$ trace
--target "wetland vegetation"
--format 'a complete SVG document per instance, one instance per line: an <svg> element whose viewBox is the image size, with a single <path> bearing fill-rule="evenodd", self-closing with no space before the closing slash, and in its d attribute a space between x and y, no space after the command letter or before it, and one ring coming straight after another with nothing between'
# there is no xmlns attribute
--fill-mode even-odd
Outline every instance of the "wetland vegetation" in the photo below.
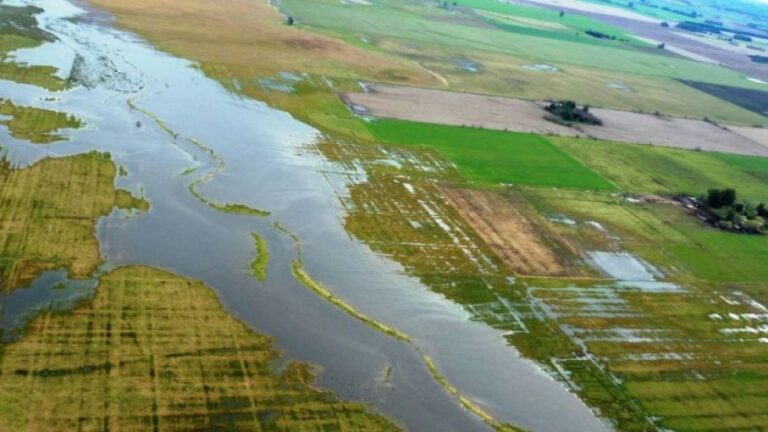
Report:
<svg viewBox="0 0 768 432"><path fill-rule="evenodd" d="M329 393L313 388L314 372L310 365L293 362L273 367L280 356L271 339L253 331L224 311L213 292L204 284L151 268L135 266L120 268L102 276L95 297L86 304L68 313L45 313L31 322L24 338L3 347L0 353L0 419L10 430L99 429L142 430L148 428L160 431L185 430L201 428L239 430L298 430L389 431L401 430L394 422L369 412L366 405L340 400Z"/></svg>
<svg viewBox="0 0 768 432"><path fill-rule="evenodd" d="M118 170L108 154L92 152L64 158L45 159L29 167L14 169L6 159L0 163L0 224L0 258L3 290L7 291L27 284L46 270L66 268L72 278L86 278L100 265L99 248L94 229L97 219L109 215L116 207L148 210L148 203L126 191L115 188L114 182Z"/></svg>

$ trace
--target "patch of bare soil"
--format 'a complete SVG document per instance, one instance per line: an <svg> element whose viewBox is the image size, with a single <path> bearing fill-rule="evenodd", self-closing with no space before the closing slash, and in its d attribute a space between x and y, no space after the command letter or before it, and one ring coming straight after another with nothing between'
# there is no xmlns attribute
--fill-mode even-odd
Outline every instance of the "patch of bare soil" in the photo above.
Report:
<svg viewBox="0 0 768 432"><path fill-rule="evenodd" d="M765 147L768 148L768 129L764 128L746 127L729 127L732 131Z"/></svg>
<svg viewBox="0 0 768 432"><path fill-rule="evenodd" d="M431 123L533 133L545 135L557 135L593 138L619 142L665 146L693 150L712 151L768 157L768 146L762 145L750 138L747 133L735 133L726 128L704 121L594 108L590 111L603 121L603 126L581 125L567 126L549 121L545 119L544 103L519 99L382 84L368 84L366 93L347 93L339 96L357 112L375 116Z"/></svg>
<svg viewBox="0 0 768 432"><path fill-rule="evenodd" d="M531 101L465 93L460 93L404 86L377 84L367 84L368 93L343 93L341 97L349 106L366 107L368 113L375 116L432 123L485 128L557 135L579 135L578 131L544 120L543 104Z"/></svg>
<svg viewBox="0 0 768 432"><path fill-rule="evenodd" d="M555 234L546 228L547 221L531 212L524 212L521 205L497 192L443 187L441 191L451 204L487 244L511 270L518 274L537 276L585 276L584 271L571 263L578 254L576 248L561 236Z"/></svg>

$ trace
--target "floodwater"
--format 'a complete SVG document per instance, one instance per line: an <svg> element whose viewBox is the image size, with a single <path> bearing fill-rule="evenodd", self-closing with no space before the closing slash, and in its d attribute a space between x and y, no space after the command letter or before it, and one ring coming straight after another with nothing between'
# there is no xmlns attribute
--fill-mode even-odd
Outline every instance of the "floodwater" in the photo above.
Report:
<svg viewBox="0 0 768 432"><path fill-rule="evenodd" d="M72 73L82 85L65 92L53 93L31 86L1 81L2 95L18 104L60 110L76 115L88 124L82 129L64 132L70 140L50 146L31 145L0 131L4 151L13 163L22 167L47 156L59 157L97 149L109 153L128 174L117 179L117 185L151 201L151 212L129 216L119 210L100 220L97 229L102 254L109 266L148 264L203 281L216 291L227 309L257 331L272 335L289 358L315 363L323 369L317 384L344 397L368 402L412 431L454 431L488 430L488 426L460 406L432 377L421 359L424 354L431 356L444 376L466 396L498 418L538 431L598 431L610 428L573 394L506 344L502 332L471 320L466 311L402 273L400 266L349 237L343 226L344 209L322 172L338 169L315 153L304 149L318 138L316 130L262 103L227 92L220 84L205 77L193 63L158 52L134 35L114 29L109 18L63 0L15 0L13 4L33 4L46 10L39 18L42 27L57 36L58 42L39 48L46 56L25 51L23 58L38 63L50 54L53 64L68 56L73 57ZM365 314L412 336L414 344L405 343L380 333L313 294L291 277L290 264L297 254L292 239L273 228L277 220L301 237L307 271L341 298ZM271 256L266 284L247 275L254 252L250 232L259 232L267 241ZM196 198L187 190L190 183L213 176L196 190L213 203L240 203L272 213L266 218L219 212ZM3 297L4 312L17 321L36 305L46 308L55 284L47 279L35 283L37 298L23 306ZM218 159L193 143L197 141L217 154ZM388 367L392 370L390 383L381 379ZM64 280L64 273L40 277ZM219 159L225 164L219 173Z"/></svg>

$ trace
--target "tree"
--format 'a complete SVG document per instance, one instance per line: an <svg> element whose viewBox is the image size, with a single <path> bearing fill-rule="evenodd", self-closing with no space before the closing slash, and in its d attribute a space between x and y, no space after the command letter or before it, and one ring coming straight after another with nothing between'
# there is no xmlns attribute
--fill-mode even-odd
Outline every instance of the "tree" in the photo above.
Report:
<svg viewBox="0 0 768 432"><path fill-rule="evenodd" d="M665 43L661 43L657 45L657 48L661 50L665 49Z"/></svg>
<svg viewBox="0 0 768 432"><path fill-rule="evenodd" d="M731 206L735 203L737 195L736 196L736 191L732 188L728 188L721 191L722 195L722 205L725 206Z"/></svg>
<svg viewBox="0 0 768 432"><path fill-rule="evenodd" d="M294 18L290 16L288 16L286 20L286 24L290 26L293 26L295 22Z"/></svg>
<svg viewBox="0 0 768 432"><path fill-rule="evenodd" d="M561 18L564 17L565 13L565 12L561 10L559 13L559 17Z"/></svg>

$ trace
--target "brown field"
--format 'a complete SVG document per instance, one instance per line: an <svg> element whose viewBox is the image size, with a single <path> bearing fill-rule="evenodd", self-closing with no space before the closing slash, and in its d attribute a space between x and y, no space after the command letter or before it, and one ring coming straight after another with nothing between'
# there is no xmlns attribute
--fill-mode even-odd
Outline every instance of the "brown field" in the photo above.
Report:
<svg viewBox="0 0 768 432"><path fill-rule="evenodd" d="M266 76L282 71L299 72L321 75L357 77L362 76L378 76L380 80L422 83L431 83L435 79L415 64L361 49L336 39L308 32L283 24L284 19L267 1L235 0L210 1L206 0L91 0L92 4L118 15L118 24L147 37L158 48L202 63L227 64L235 72L251 77L255 74Z"/></svg>
<svg viewBox="0 0 768 432"><path fill-rule="evenodd" d="M566 239L545 227L549 222L532 211L524 212L525 204L513 201L497 192L443 187L441 191L463 218L511 270L520 275L543 276L580 276L585 273L567 261L566 257L578 257L578 250Z"/></svg>
<svg viewBox="0 0 768 432"><path fill-rule="evenodd" d="M738 134L743 136L764 146L768 149L768 128L739 127L728 127L733 131Z"/></svg>
<svg viewBox="0 0 768 432"><path fill-rule="evenodd" d="M604 126L578 125L569 127L551 122L544 118L543 102L526 101L518 99L382 84L369 84L369 93L345 93L340 96L347 104L359 111L376 116L432 123L544 134L583 137L638 144L647 144L695 150L713 151L760 156L768 156L767 148L741 134L736 134L720 126L700 120L687 119L604 109L593 108L592 112L603 121Z"/></svg>

